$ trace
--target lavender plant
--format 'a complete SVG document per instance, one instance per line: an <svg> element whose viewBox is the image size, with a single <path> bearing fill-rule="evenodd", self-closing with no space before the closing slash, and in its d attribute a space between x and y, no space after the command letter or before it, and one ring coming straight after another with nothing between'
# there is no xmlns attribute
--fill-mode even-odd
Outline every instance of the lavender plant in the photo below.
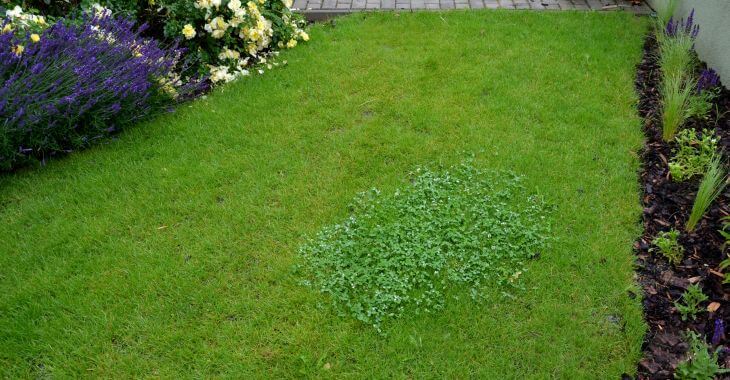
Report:
<svg viewBox="0 0 730 380"><path fill-rule="evenodd" d="M175 73L182 51L174 47L166 49L153 40L139 37L144 28L135 29L132 19L116 18L104 12L84 15L80 23L68 24L58 21L39 34L21 33L0 33L0 77L4 83L0 87L0 169L11 169L37 158L44 159L59 152L68 152L85 147L104 137L160 110L196 91L202 83L196 80L182 81ZM10 24L11 19L4 19L0 28Z"/></svg>
<svg viewBox="0 0 730 380"><path fill-rule="evenodd" d="M712 338L711 341L712 345L715 347L719 346L721 342L725 339L725 325L723 320L719 318L715 320Z"/></svg>

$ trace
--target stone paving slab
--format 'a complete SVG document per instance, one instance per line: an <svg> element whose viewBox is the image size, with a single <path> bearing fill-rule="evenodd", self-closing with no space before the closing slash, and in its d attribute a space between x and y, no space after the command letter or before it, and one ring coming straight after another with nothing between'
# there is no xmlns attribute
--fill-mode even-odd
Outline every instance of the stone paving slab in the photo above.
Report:
<svg viewBox="0 0 730 380"><path fill-rule="evenodd" d="M633 5L631 0L295 0L294 7L310 20L314 21L358 11L396 10L401 12L406 11L466 9L522 9L546 11L571 10L576 11L628 11L640 15L648 15L653 11L644 1L639 5Z"/></svg>

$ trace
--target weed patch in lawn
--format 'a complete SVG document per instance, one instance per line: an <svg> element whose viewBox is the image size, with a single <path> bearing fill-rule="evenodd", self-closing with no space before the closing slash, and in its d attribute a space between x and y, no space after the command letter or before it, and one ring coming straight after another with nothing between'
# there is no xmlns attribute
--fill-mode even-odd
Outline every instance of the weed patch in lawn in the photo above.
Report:
<svg viewBox="0 0 730 380"><path fill-rule="evenodd" d="M548 208L540 198L526 194L519 176L506 172L491 172L477 168L469 161L444 171L435 171L428 168L417 168L411 185L388 196L375 189L360 194L351 204L351 213L345 221L323 229L316 237L299 250L304 263L300 268L308 279L305 283L330 296L336 308L381 331L381 325L387 318L400 316L407 308L419 313L442 309L447 295L453 290L468 291L473 300L481 295L481 288L498 286L512 288L518 285L527 260L536 256L547 244L550 228L546 215Z"/></svg>

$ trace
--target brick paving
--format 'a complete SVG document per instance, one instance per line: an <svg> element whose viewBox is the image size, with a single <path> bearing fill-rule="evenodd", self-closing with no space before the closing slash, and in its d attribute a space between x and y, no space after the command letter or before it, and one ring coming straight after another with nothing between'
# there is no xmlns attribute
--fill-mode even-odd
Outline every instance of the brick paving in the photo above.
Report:
<svg viewBox="0 0 730 380"><path fill-rule="evenodd" d="M543 10L613 11L624 10L639 14L648 14L653 11L647 4L635 5L629 0L295 0L293 6L309 18L314 19L364 10L392 10L405 11L428 10L473 9L520 9Z"/></svg>

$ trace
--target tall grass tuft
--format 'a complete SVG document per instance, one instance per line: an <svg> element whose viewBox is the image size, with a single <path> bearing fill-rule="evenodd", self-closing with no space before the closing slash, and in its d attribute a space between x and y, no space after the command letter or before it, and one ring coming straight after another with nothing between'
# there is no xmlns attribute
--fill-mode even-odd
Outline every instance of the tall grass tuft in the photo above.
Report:
<svg viewBox="0 0 730 380"><path fill-rule="evenodd" d="M713 201L723 192L727 184L727 172L721 161L721 155L717 154L712 160L700 184L691 213L686 225L687 231L693 231L697 224Z"/></svg>
<svg viewBox="0 0 730 380"><path fill-rule="evenodd" d="M660 0L655 2L654 6L656 9L657 21L659 25L663 26L667 24L671 19L675 13L678 6L678 0Z"/></svg>
<svg viewBox="0 0 730 380"><path fill-rule="evenodd" d="M696 65L695 57L693 53L694 40L689 33L678 33L673 36L664 35L666 36L659 41L659 63L664 77L672 76L685 77L691 74Z"/></svg>
<svg viewBox="0 0 730 380"><path fill-rule="evenodd" d="M662 136L665 141L670 141L675 135L681 126L690 116L689 108L694 94L694 86L686 82L692 82L691 77L686 80L679 76L668 76L664 78L660 91L663 103L662 106Z"/></svg>
<svg viewBox="0 0 730 380"><path fill-rule="evenodd" d="M698 87L698 82L694 76L697 63L693 49L695 40L700 28L694 24L694 9L686 20L674 20L671 16L666 25L661 26L657 34L659 46L659 55L658 60L662 73L661 93L662 97L662 109L663 137L664 141L670 141L684 122L691 116L703 117L707 114L711 94L700 95L701 91Z"/></svg>

